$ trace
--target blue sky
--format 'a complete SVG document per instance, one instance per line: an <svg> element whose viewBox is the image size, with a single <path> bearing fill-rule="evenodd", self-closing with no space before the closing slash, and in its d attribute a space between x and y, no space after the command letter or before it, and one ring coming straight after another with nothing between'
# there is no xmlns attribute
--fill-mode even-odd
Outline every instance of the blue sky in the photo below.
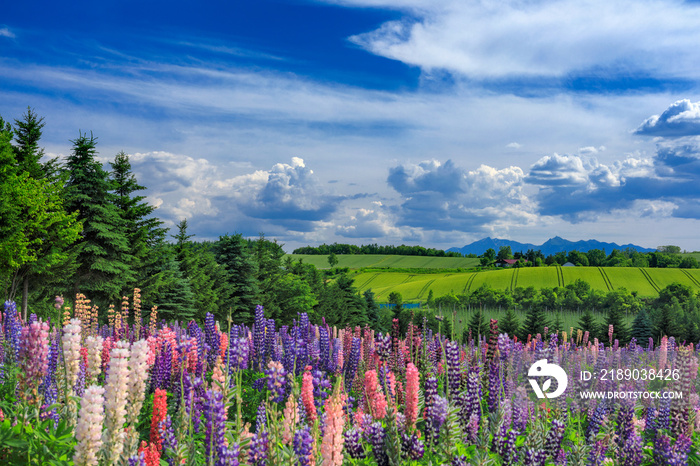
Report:
<svg viewBox="0 0 700 466"><path fill-rule="evenodd" d="M700 250L695 232L700 226L700 47L700 4L666 0L628 1L556 1L370 0L286 1L222 2L39 2L31 11L17 3L4 6L0 24L0 113L4 119L19 118L29 105L46 118L43 145L50 155L66 156L78 131L92 131L98 138L99 156L106 162L122 149L131 155L134 170L169 227L186 217L200 240L232 232L276 238L290 251L296 246L326 242L413 244L449 249L488 236L538 243L557 235L573 240L591 238L652 247L674 243L688 250Z"/></svg>

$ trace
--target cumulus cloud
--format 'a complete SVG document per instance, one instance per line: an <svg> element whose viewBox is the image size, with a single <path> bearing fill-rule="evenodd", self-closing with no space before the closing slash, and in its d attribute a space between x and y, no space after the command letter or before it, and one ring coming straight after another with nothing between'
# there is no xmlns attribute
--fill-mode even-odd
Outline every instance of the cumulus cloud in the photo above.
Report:
<svg viewBox="0 0 700 466"><path fill-rule="evenodd" d="M334 195L323 188L311 169L307 167L302 158L292 157L291 164L279 163L267 170L259 170L228 177L226 171L204 159L196 159L192 157L164 152L136 153L131 158L132 165L138 179L148 180L150 202L162 205L159 214L173 223L182 218L194 219L205 222L215 220L221 229L220 225L232 225L253 234L262 231L311 231L315 222L327 220L333 214L344 197ZM250 227L259 229L251 232L247 231Z"/></svg>
<svg viewBox="0 0 700 466"><path fill-rule="evenodd" d="M561 217L572 222L591 220L602 214L617 211L625 211L641 216L660 217L700 218L700 210L694 207L700 200L700 144L687 144L682 146L658 146L656 155L652 158L630 157L607 165L598 162L596 158L577 155L556 155L543 157L533 165L524 181L539 188L534 198L540 214Z"/></svg>
<svg viewBox="0 0 700 466"><path fill-rule="evenodd" d="M456 166L450 159L443 164L435 159L415 164L404 164L391 168L387 181L391 187L401 194L403 198L402 203L396 207L397 225L402 225L444 231L457 230L475 232L483 231L495 223L506 220L511 225L525 224L533 220L530 203L522 191L524 173L519 167L511 167L500 170L484 165L472 171Z"/></svg>
<svg viewBox="0 0 700 466"><path fill-rule="evenodd" d="M660 115L654 115L645 120L634 132L636 134L650 136L656 136L668 138L675 138L687 136L695 136L700 135L700 102L694 103L687 99L683 99L672 104Z"/></svg>
<svg viewBox="0 0 700 466"><path fill-rule="evenodd" d="M343 224L337 226L336 233L342 237L351 238L364 238L379 239L389 237L398 237L400 234L400 229L394 226L394 221L385 210L380 202L375 202L372 209L364 208L357 209L355 213Z"/></svg>
<svg viewBox="0 0 700 466"><path fill-rule="evenodd" d="M563 77L572 73L606 69L642 71L652 75L698 77L698 71L688 64L697 62L700 52L696 45L700 39L700 30L696 27L700 18L700 10L691 2L679 2L671 0L653 0L642 2L627 0L612 2L604 0L548 0L529 2L510 0L499 2L465 2L461 0L418 1L414 0L345 0L343 4L361 6L377 6L410 12L403 18L385 23L375 30L353 36L350 40L375 54L420 67L426 71L443 69L471 77L484 78L519 76Z"/></svg>

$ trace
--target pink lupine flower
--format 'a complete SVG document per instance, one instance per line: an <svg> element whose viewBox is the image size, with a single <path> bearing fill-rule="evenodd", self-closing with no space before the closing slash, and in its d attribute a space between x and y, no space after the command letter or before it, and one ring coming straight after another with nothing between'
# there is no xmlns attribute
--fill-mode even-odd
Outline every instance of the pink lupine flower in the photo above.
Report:
<svg viewBox="0 0 700 466"><path fill-rule="evenodd" d="M283 443L290 446L293 440L297 422L298 405L296 399L294 398L294 394L290 394L287 400L283 413L283 429L282 433Z"/></svg>
<svg viewBox="0 0 700 466"><path fill-rule="evenodd" d="M659 355L659 369L663 370L665 368L667 360L668 346L668 337L664 335L661 341Z"/></svg>
<svg viewBox="0 0 700 466"><path fill-rule="evenodd" d="M343 462L343 430L345 422L345 416L343 408L344 396L336 390L332 397L325 401L325 425L321 448L322 466L340 466Z"/></svg>
<svg viewBox="0 0 700 466"><path fill-rule="evenodd" d="M614 331L614 326L611 324L610 323L608 330L608 334L611 345L612 343L612 339Z"/></svg>
<svg viewBox="0 0 700 466"><path fill-rule="evenodd" d="M48 369L48 331L49 327L47 322L37 321L28 326L22 328L21 334L19 355L20 361L20 385L27 389L36 388L42 381Z"/></svg>
<svg viewBox="0 0 700 466"><path fill-rule="evenodd" d="M383 419L386 415L387 402L385 396L379 389L378 385L377 372L373 370L365 372L365 392L368 404L370 408L372 415L375 419Z"/></svg>
<svg viewBox="0 0 700 466"><path fill-rule="evenodd" d="M304 372L302 382L301 395L303 404L306 410L307 415L312 424L316 421L317 417L317 413L316 408L314 404L313 385L313 377L308 369L307 371Z"/></svg>
<svg viewBox="0 0 700 466"><path fill-rule="evenodd" d="M102 445L103 401L104 388L96 385L91 385L85 391L81 401L81 406L78 417L75 433L75 437L77 441L73 461L76 466L90 466L99 464L97 455Z"/></svg>
<svg viewBox="0 0 700 466"><path fill-rule="evenodd" d="M212 376L212 382L211 386L212 390L219 391L221 386L224 386L225 382L225 377L223 367L222 359L218 356L214 365Z"/></svg>
<svg viewBox="0 0 700 466"><path fill-rule="evenodd" d="M108 366L110 361L110 354L111 350L116 346L112 338L113 337L107 337L104 341L102 347L102 369L106 372Z"/></svg>
<svg viewBox="0 0 700 466"><path fill-rule="evenodd" d="M408 363L406 371L406 407L405 412L407 429L410 431L415 428L418 412L419 378L419 371L413 363Z"/></svg>

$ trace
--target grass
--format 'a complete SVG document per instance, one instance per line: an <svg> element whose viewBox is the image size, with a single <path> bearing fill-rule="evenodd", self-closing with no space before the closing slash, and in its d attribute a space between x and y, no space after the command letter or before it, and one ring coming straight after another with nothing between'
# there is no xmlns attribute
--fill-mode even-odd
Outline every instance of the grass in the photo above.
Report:
<svg viewBox="0 0 700 466"><path fill-rule="evenodd" d="M415 256L389 255L337 255L338 263L337 267L347 267L351 269L370 268L403 268L408 269L412 268L443 269L471 268L479 266L479 258L439 257ZM319 255L289 254L284 257L290 257L295 261L302 259L304 263L312 264L320 269L329 268L328 259L328 255Z"/></svg>
<svg viewBox="0 0 700 466"><path fill-rule="evenodd" d="M499 290L512 289L519 287L551 288L572 283L577 279L581 279L589 283L592 288L606 292L610 289L626 288L629 292L636 291L641 296L657 296L659 290L672 283L676 282L689 286L693 289L700 290L700 269L672 269L596 267L545 267L539 268L506 269L477 272L444 273L438 270L434 273L420 273L381 271L357 271L355 275L355 285L361 292L371 288L379 302L385 302L391 292L399 292L405 302L425 301L431 288L435 298L449 293L462 294L473 291L483 285Z"/></svg>

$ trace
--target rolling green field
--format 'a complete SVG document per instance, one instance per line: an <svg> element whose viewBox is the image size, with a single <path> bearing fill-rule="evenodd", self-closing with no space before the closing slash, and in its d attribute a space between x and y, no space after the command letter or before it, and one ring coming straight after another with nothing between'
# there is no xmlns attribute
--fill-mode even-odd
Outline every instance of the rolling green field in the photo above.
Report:
<svg viewBox="0 0 700 466"><path fill-rule="evenodd" d="M365 267L390 268L420 268L443 269L470 268L479 266L479 258L439 257L413 256L389 255L337 255L338 261L338 267L347 267L351 269L357 269ZM290 257L295 261L302 259L304 263L312 264L319 269L329 268L328 259L328 255L289 254L284 257Z"/></svg>
<svg viewBox="0 0 700 466"><path fill-rule="evenodd" d="M415 274L403 272L356 272L353 276L360 292L371 288L379 302L385 302L391 292L400 292L405 302L415 302L426 300L430 289L436 297L452 292L458 294L472 291L485 284L491 288L500 290L531 286L538 288L564 286L578 279L588 282L592 288L605 292L620 288L638 292L640 296L657 296L659 290L675 282L700 290L700 269L664 269L642 268L590 267L545 267L541 268L521 268L458 273L425 273Z"/></svg>

